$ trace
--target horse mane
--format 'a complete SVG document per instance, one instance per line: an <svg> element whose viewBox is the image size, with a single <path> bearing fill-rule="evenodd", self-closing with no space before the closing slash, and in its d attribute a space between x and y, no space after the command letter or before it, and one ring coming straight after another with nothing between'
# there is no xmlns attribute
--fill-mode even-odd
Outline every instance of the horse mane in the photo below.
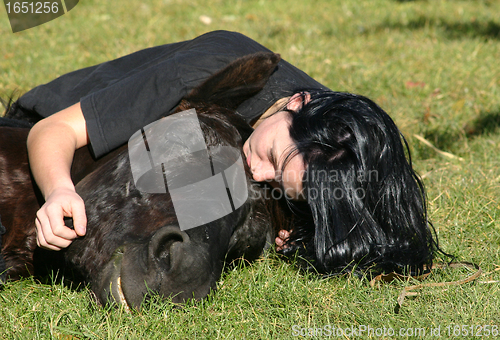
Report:
<svg viewBox="0 0 500 340"><path fill-rule="evenodd" d="M14 98L17 97L15 92L11 94L7 100L0 98L0 103L4 106L5 110L2 117L11 121L3 120L0 126L23 127L30 128L37 122L43 118L36 111L32 110L26 108L21 106Z"/></svg>

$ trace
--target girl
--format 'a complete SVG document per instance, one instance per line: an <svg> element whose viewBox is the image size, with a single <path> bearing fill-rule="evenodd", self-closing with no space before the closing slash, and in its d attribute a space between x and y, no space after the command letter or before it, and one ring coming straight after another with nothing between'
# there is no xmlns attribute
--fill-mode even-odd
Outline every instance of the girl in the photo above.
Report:
<svg viewBox="0 0 500 340"><path fill-rule="evenodd" d="M293 226L284 226L276 242L279 250L289 255L299 250L320 272L338 272L346 269L371 267L379 270L400 271L408 267L419 270L430 264L438 248L432 228L427 219L424 189L406 156L409 152L406 142L389 116L377 105L365 97L332 91L282 59L262 91L242 104L237 111L255 129L242 148L255 181L267 181L280 188L296 217ZM269 49L238 33L217 30L192 40L146 49L118 59L70 73L26 93L13 106L8 115L13 118L27 110L35 111L44 118L32 127L28 140L28 149L33 175L46 200L36 217L37 240L40 247L57 250L67 247L76 237L85 235L86 219L83 201L76 193L70 177L70 168L75 149L88 145L95 157L100 157L126 142L135 131L169 113L190 90L238 57ZM62 219L66 216L74 218L74 230L65 227Z"/></svg>

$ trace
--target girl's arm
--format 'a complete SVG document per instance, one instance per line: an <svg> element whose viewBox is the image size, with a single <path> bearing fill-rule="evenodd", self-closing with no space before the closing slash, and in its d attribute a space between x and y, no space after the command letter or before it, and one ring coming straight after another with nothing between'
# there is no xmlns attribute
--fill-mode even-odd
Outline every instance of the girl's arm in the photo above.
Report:
<svg viewBox="0 0 500 340"><path fill-rule="evenodd" d="M36 220L37 242L40 247L55 250L59 250L69 245L76 237L84 235L86 231L86 215L83 201L76 192L70 174L71 166L75 150L87 144L88 142L85 120L79 102L40 121L34 125L29 134L27 143L30 165L35 180L45 199L45 203L37 213ZM64 225L63 217L73 217L74 231Z"/></svg>

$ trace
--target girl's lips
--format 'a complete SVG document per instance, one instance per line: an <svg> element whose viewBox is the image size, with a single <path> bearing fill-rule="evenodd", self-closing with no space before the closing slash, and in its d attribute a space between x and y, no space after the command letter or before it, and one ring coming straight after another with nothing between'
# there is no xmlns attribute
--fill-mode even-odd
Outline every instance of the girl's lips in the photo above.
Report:
<svg viewBox="0 0 500 340"><path fill-rule="evenodd" d="M246 158L247 164L250 169L251 169L250 155L249 154Z"/></svg>
<svg viewBox="0 0 500 340"><path fill-rule="evenodd" d="M251 163L252 153L250 143L250 136L247 140L243 146L243 152L246 158L246 161L248 166L251 172Z"/></svg>
<svg viewBox="0 0 500 340"><path fill-rule="evenodd" d="M245 156L248 167L251 168L251 164L250 160L251 156L251 153L247 144L246 143L243 147L243 152ZM248 144L248 141L247 142Z"/></svg>

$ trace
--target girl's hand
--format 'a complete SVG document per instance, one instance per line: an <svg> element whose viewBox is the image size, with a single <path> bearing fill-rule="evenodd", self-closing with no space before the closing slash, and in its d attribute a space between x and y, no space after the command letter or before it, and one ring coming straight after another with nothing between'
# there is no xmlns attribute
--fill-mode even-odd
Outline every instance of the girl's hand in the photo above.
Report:
<svg viewBox="0 0 500 340"><path fill-rule="evenodd" d="M278 234L278 237L275 238L276 247L276 251L279 251L284 249L287 248L286 242L287 242L290 236L290 232L286 230L280 230Z"/></svg>
<svg viewBox="0 0 500 340"><path fill-rule="evenodd" d="M84 203L82 199L74 190L67 188L57 188L47 198L46 202L37 213L35 222L37 235L37 243L40 247L52 250L60 250L69 246L73 240L79 236L85 235L87 222ZM64 217L73 217L74 231L64 224Z"/></svg>
<svg viewBox="0 0 500 340"><path fill-rule="evenodd" d="M37 244L41 247L54 250L59 250L70 245L74 239L85 234L87 222L83 200L76 192L72 181L70 172L75 150L88 144L88 138L85 121L79 102L71 106L37 122L31 129L28 136L27 144L30 166L35 180L46 202L37 213L35 222L37 235ZM73 217L74 231L64 225L64 217Z"/></svg>

